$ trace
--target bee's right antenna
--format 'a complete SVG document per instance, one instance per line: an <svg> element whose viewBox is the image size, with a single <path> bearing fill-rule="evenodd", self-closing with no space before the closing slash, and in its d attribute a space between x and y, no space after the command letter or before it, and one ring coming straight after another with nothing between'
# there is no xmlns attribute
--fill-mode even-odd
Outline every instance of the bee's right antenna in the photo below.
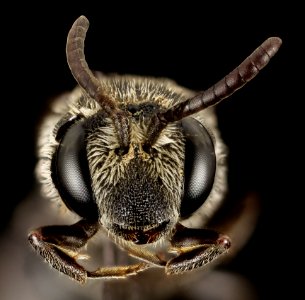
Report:
<svg viewBox="0 0 305 300"><path fill-rule="evenodd" d="M277 37L271 37L266 40L249 56L236 68L230 73L207 90L199 93L195 96L180 103L167 110L156 115L148 129L148 140L151 145L159 135L161 131L168 123L177 121L218 103L229 96L242 87L259 73L269 62L272 57L276 54L282 43L281 39Z"/></svg>
<svg viewBox="0 0 305 300"><path fill-rule="evenodd" d="M80 16L73 24L69 32L67 39L66 51L68 64L74 77L78 83L85 91L88 95L98 102L112 120L116 129L118 135L118 139L121 147L128 147L129 141L129 129L128 120L123 111L118 108L114 101L105 94L99 81L93 74L89 68L84 55L84 44L86 33L89 27L89 20L84 16Z"/></svg>

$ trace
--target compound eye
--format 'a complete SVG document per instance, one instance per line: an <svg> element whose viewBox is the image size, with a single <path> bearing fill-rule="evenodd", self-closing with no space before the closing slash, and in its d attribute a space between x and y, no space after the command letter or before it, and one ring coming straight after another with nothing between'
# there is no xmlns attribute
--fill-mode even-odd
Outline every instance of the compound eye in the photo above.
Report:
<svg viewBox="0 0 305 300"><path fill-rule="evenodd" d="M62 199L68 208L84 218L96 218L98 213L96 204L91 187L91 180L87 157L86 154L86 142L84 125L84 121L79 121L69 127L63 135L52 162L52 179Z"/></svg>
<svg viewBox="0 0 305 300"><path fill-rule="evenodd" d="M213 186L216 168L216 158L213 141L208 131L200 122L193 118L189 117L182 120L182 126L186 140L185 151L184 180L184 194L181 206L181 218L187 218L194 212L205 202Z"/></svg>

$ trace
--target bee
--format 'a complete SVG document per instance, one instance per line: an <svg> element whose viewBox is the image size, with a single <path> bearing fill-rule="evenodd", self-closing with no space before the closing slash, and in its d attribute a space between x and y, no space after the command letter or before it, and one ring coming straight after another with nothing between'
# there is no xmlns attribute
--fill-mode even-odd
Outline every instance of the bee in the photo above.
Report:
<svg viewBox="0 0 305 300"><path fill-rule="evenodd" d="M84 43L89 24L86 16L80 16L74 23L68 33L66 51L68 65L78 85L73 91L62 96L56 101L53 111L43 122L38 141L38 158L37 173L43 192L51 199L56 201L80 218L73 225L57 225L40 227L31 231L28 236L29 243L40 256L52 267L80 283L84 283L90 278L123 278L153 267L164 268L166 275L179 274L203 267L227 253L231 245L231 240L227 235L205 227L205 223L219 207L225 196L227 188L227 168L226 164L227 150L218 130L214 106L253 79L278 51L282 42L279 37L271 37L265 41L233 71L207 90L197 93L180 86L170 79L122 75L105 75L91 71L85 60ZM138 263L121 266L103 266L93 271L88 270L78 262L81 250L98 232L102 232L133 257L139 259Z"/></svg>

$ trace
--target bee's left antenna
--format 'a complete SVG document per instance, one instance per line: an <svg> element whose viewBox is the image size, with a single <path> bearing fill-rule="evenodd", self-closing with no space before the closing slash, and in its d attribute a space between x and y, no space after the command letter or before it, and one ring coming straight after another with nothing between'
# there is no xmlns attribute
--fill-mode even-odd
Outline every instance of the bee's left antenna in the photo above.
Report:
<svg viewBox="0 0 305 300"><path fill-rule="evenodd" d="M89 20L84 16L80 16L73 24L68 34L66 48L67 61L72 74L78 83L85 91L88 95L98 102L113 121L115 127L118 135L119 142L121 147L128 147L129 141L129 130L128 119L123 111L119 109L114 101L109 96L105 94L99 81L89 68L85 58L84 49L84 43L87 31L89 27Z"/></svg>
<svg viewBox="0 0 305 300"><path fill-rule="evenodd" d="M282 40L278 37L271 37L266 40L257 48L236 68L222 79L205 91L199 93L192 98L186 100L172 107L165 111L155 115L148 129L148 141L152 144L159 135L162 130L168 123L177 121L218 103L231 95L251 80L268 64L271 59L277 52L282 44Z"/></svg>

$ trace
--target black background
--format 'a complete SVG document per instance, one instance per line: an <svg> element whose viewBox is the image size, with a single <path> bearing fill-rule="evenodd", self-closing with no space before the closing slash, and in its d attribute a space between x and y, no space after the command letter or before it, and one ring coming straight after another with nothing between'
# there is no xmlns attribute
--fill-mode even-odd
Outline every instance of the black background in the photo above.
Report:
<svg viewBox="0 0 305 300"><path fill-rule="evenodd" d="M3 195L1 213L2 230L6 227L16 206L27 196L34 186L35 146L35 137L37 125L45 110L48 102L55 96L74 87L75 83L66 63L65 46L67 33L75 19L83 13L90 21L85 51L88 64L92 69L101 70L106 74L113 72L168 77L173 79L181 85L196 90L204 90L220 79L234 68L262 42L270 36L279 36L284 41L281 49L266 68L251 82L229 99L218 105L217 110L222 135L230 150L230 182L232 193L241 196L249 191L257 191L262 201L262 210L258 225L251 240L230 267L248 277L256 286L262 299L286 293L291 296L296 290L294 286L287 283L291 274L288 268L297 258L294 253L299 246L293 235L299 230L292 222L300 199L295 199L292 195L295 174L292 167L296 164L299 150L294 133L297 128L296 105L299 98L293 91L295 74L292 68L292 60L297 58L294 41L298 9L278 6L271 9L257 3L249 3L249 8L230 9L219 4L209 6L204 3L200 6L180 5L165 9L164 4L150 4L143 6L116 3L109 6L102 3L98 6L87 4L79 7L75 4L68 9L43 3L38 6L12 7L1 12L9 17L2 24L2 76L2 93L1 168L3 176L1 180Z"/></svg>

